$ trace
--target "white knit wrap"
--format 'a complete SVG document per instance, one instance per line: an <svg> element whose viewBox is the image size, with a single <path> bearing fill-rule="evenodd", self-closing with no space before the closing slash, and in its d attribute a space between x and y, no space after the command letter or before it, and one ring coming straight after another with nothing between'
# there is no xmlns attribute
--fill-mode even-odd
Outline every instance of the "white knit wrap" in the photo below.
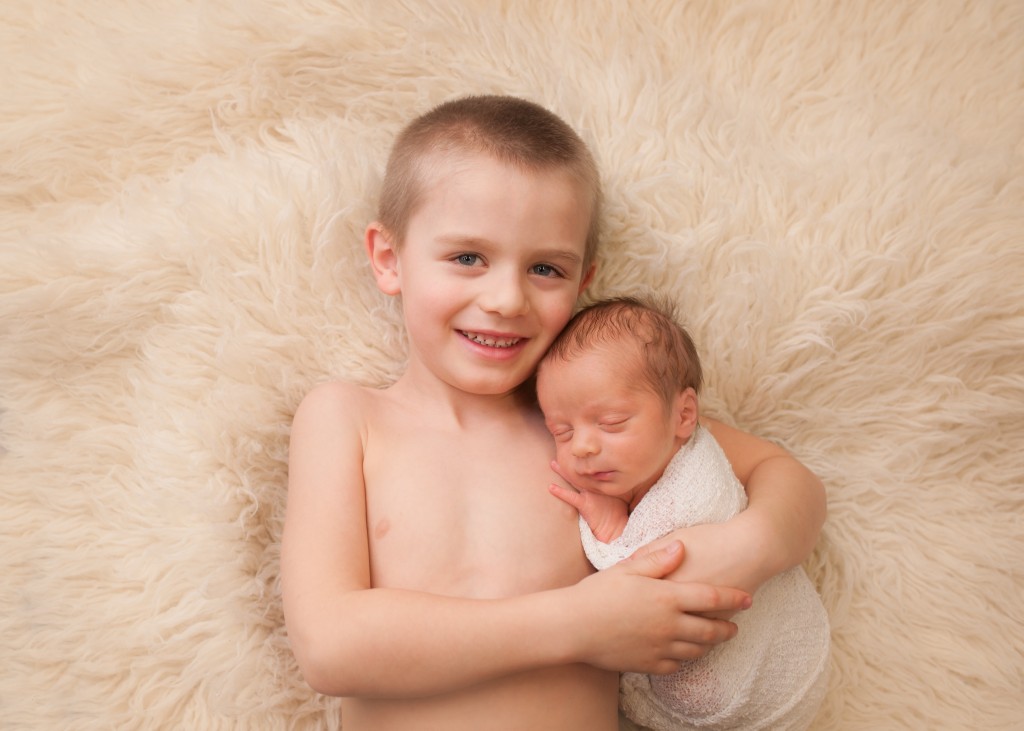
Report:
<svg viewBox="0 0 1024 731"><path fill-rule="evenodd" d="M627 716L637 723L659 731L686 729L804 729L810 724L825 694L830 641L828 619L817 593L801 567L795 567L773 578L757 591L753 607L733 618L740 630L735 638L715 648L706 657L686 663L678 673L663 676L626 673L621 678L620 703ZM579 524L586 554L595 568L604 569L631 555L635 550L678 527L726 521L746 507L746 495L721 448L706 429L698 428L689 442L678 451L659 480L635 508L621 536L607 545L597 540L582 517Z"/></svg>

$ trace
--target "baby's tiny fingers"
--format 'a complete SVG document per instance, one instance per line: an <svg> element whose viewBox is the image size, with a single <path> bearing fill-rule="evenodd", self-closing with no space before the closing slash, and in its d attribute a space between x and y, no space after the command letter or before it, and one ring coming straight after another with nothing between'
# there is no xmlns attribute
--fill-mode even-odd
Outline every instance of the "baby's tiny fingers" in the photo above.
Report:
<svg viewBox="0 0 1024 731"><path fill-rule="evenodd" d="M549 492L557 498L568 504L578 510L581 508L582 501L579 493L565 488L559 485L553 483L549 485Z"/></svg>

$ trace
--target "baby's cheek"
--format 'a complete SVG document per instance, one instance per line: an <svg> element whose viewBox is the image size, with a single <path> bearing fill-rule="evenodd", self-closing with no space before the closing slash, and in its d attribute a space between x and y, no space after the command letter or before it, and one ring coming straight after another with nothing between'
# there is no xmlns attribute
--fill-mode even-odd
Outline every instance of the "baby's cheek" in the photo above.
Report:
<svg viewBox="0 0 1024 731"><path fill-rule="evenodd" d="M572 467L572 461L569 454L569 448L567 444L560 444L556 446L556 461L562 473L568 478L573 478L576 474Z"/></svg>

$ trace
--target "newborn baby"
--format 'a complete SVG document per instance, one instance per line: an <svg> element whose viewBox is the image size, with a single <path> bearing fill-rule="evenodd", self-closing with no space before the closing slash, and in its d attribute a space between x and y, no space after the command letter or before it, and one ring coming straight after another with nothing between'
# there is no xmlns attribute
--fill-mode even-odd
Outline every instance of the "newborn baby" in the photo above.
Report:
<svg viewBox="0 0 1024 731"><path fill-rule="evenodd" d="M616 299L594 305L576 315L542 361L537 376L538 399L548 428L556 441L557 471L575 490L552 485L553 494L579 510L583 547L594 568L604 569L624 559L645 544L677 528L727 520L746 507L746 493L711 432L699 423L697 395L702 382L699 359L690 336L664 311L632 299ZM658 731L681 729L804 729L811 723L825 694L830 640L827 616L815 589L801 567L793 568L772 578L758 590L752 608L734 618L740 633L699 660L684 662L678 673L664 675L622 674L619 702L629 719Z"/></svg>

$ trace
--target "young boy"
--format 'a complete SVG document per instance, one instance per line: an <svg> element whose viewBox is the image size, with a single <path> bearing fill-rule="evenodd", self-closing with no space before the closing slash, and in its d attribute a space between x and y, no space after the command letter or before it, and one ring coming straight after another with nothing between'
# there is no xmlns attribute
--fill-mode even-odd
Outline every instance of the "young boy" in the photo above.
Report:
<svg viewBox="0 0 1024 731"><path fill-rule="evenodd" d="M748 593L768 577L806 558L825 516L821 485L806 469L762 441L735 431L722 443L751 494L750 518L709 532L676 534L667 547L593 576L580 544L575 512L536 486L546 484L553 448L534 400L520 388L571 315L577 297L593 275L600 196L597 171L585 145L563 121L536 105L504 97L474 97L444 104L410 123L397 139L387 165L378 220L367 228L366 245L378 287L401 298L409 345L407 368L396 382L382 391L334 381L309 392L293 418L288 501L282 544L282 590L289 639L307 683L320 692L341 696L344 729L616 729L618 670L666 673L734 635L735 625L700 613L739 611L749 605ZM718 561L718 545L740 542L739 560ZM657 580L671 573L686 582Z"/></svg>
<svg viewBox="0 0 1024 731"><path fill-rule="evenodd" d="M698 397L703 374L693 341L667 312L629 297L601 302L576 314L538 367L537 394L547 427L555 439L557 473L578 490L552 485L552 493L579 511L581 537L588 558L597 569L606 569L633 554L638 548L682 526L729 520L746 506L746 496L716 440L698 422ZM707 729L806 729L824 696L830 639L827 616L814 588L800 567L794 567L766 582L758 591L756 606L738 617L739 636L669 675L623 674L621 682L622 707L633 721L658 731L697 727Z"/></svg>

